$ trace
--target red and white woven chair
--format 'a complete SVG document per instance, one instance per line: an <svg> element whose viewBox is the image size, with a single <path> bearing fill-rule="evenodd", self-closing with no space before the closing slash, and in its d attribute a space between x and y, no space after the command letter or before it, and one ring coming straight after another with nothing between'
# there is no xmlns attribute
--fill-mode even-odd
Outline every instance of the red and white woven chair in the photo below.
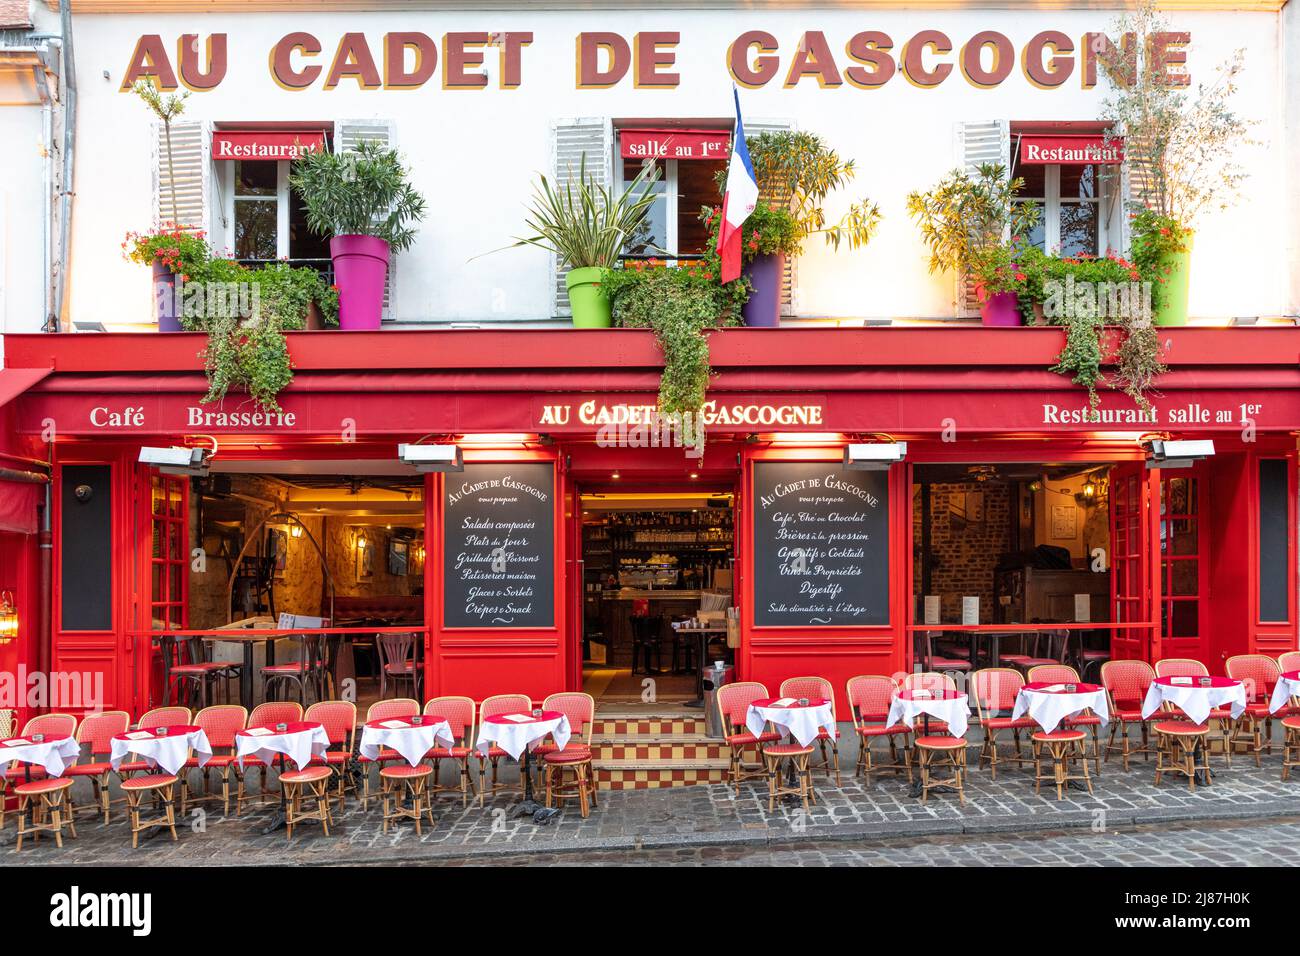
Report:
<svg viewBox="0 0 1300 956"><path fill-rule="evenodd" d="M191 712L188 707L172 705L167 705L146 711L135 725L138 730L153 730L163 726L191 725ZM125 780L134 775L151 773L153 769L147 761L129 759L132 755L128 753L128 759L119 765L117 772L120 779Z"/></svg>
<svg viewBox="0 0 1300 956"><path fill-rule="evenodd" d="M982 770L985 760L989 761L992 779L996 779L999 760L998 733L1008 730L1012 732L1015 754L1006 758L1019 766L1034 759L1024 752L1020 731L1027 731L1031 734L1038 729L1036 721L1029 717L1011 718L1019 691L1025 685L1020 671L1010 668L998 667L978 670L972 676L971 684L979 721L984 733L978 764Z"/></svg>
<svg viewBox="0 0 1300 956"><path fill-rule="evenodd" d="M378 701L370 705L365 716L365 723L377 720L406 718L418 715L421 709L418 701L410 698L392 698ZM362 809L367 810L371 792L370 777L370 767L377 764L382 771L384 766L404 760L399 753L391 748L381 748L379 753L373 760L359 755L358 762L363 773Z"/></svg>
<svg viewBox="0 0 1300 956"><path fill-rule="evenodd" d="M44 778L20 782L13 787L17 801L18 825L16 850L21 851L24 838L29 834L34 834L34 840L38 840L41 832L54 832L57 847L62 847L62 824L66 822L73 837L77 837L73 809L69 796L73 782L70 777Z"/></svg>
<svg viewBox="0 0 1300 956"><path fill-rule="evenodd" d="M18 736L27 736L38 733L51 737L71 736L76 733L77 717L67 714L44 714L29 719ZM47 776L43 768L27 766L11 760L7 766L0 764L0 830L4 824L4 807L7 789L12 784L43 779Z"/></svg>
<svg viewBox="0 0 1300 956"><path fill-rule="evenodd" d="M303 709L297 701L270 701L257 705L249 716L247 724L247 729L262 728L274 729L280 723L288 724L303 721ZM266 799L270 793L267 786L270 766L258 756L246 757L243 763L242 773L237 773L238 783L236 802L236 816L240 815L247 799L245 782L247 773L250 769L257 769L260 774L260 786L259 797Z"/></svg>
<svg viewBox="0 0 1300 956"><path fill-rule="evenodd" d="M1281 673L1278 662L1269 656L1260 654L1246 654L1229 657L1224 664L1225 676L1242 682L1246 692L1247 706L1240 719L1236 721L1230 741L1230 748L1241 746L1254 755L1257 767L1261 766L1262 752L1272 753L1272 727L1274 716L1270 709L1271 698ZM1281 715L1291 716L1289 706Z"/></svg>
<svg viewBox="0 0 1300 956"><path fill-rule="evenodd" d="M188 782L188 772L199 768L198 759L192 755L186 760L187 781L181 792L182 799L181 814L185 814L188 803L218 799L216 795L209 793L210 774L219 770L221 782L221 798L223 805L223 815L229 815L230 791L230 780L232 772L242 783L242 772L235 756L235 735L246 726L248 714L245 708L239 705L223 704L204 708L193 717L194 725L204 729L213 754L202 768L203 786L203 797L194 797Z"/></svg>
<svg viewBox="0 0 1300 956"><path fill-rule="evenodd" d="M572 736L563 750L552 744L542 757L545 777L545 802L548 807L567 799L578 799L582 817L589 816L590 808L596 805L596 785L591 744L595 720L595 702L591 695L579 692L563 692L548 696L541 705L544 711L557 711L567 716ZM566 781L566 773L573 773L572 781Z"/></svg>
<svg viewBox="0 0 1300 956"><path fill-rule="evenodd" d="M1277 659L1280 673L1288 673L1296 671L1300 671L1300 651L1289 651L1279 655Z"/></svg>
<svg viewBox="0 0 1300 956"><path fill-rule="evenodd" d="M955 680L947 674L931 671L907 673L899 686L899 690L925 690L933 694L958 690ZM946 735L950 733L947 722L936 718L930 718L926 724L925 732L930 735Z"/></svg>
<svg viewBox="0 0 1300 956"><path fill-rule="evenodd" d="M523 791L522 764L520 770L521 777L519 784L503 784L499 782L499 760L510 757L507 751L491 743L486 756L476 751L479 768L479 784L478 791L480 806L484 806L487 793L495 795L499 791L514 790ZM479 727L487 718L501 715L532 713L532 699L526 694L503 694L488 697L479 704ZM492 782L490 788L486 784L486 767L490 761L492 769Z"/></svg>
<svg viewBox="0 0 1300 956"><path fill-rule="evenodd" d="M88 753L89 760L65 768L63 776L71 778L88 778L91 782L94 800L103 816L105 825L109 822L110 810L110 776L113 772L110 761L112 737L128 730L130 717L127 711L105 711L86 715L77 730L77 740ZM68 801L72 814L77 811L69 793Z"/></svg>
<svg viewBox="0 0 1300 956"><path fill-rule="evenodd" d="M309 722L320 722L329 736L329 748L322 754L313 756L308 767L327 766L337 775L337 796L340 813L343 809L348 782L348 764L355 754L355 744L357 709L353 702L340 700L317 701L308 707L304 719Z"/></svg>
<svg viewBox="0 0 1300 956"><path fill-rule="evenodd" d="M425 703L424 714L428 716L441 716L448 722L448 726L457 742L450 747L435 747L426 754L426 759L432 760L433 774L429 789L430 794L446 792L459 792L462 797L462 806L466 807L474 792L473 776L468 765L473 753L475 721L475 704L472 698L461 696L444 696L431 699ZM458 769L458 783L456 787L442 786L439 782L440 768L442 760L450 760Z"/></svg>
<svg viewBox="0 0 1300 956"><path fill-rule="evenodd" d="M1209 730L1205 736L1207 753L1213 755L1214 744L1219 744L1226 766L1231 767L1232 749L1230 744L1233 722L1230 707L1219 707L1211 710L1207 723ZM1210 677L1206 664L1194 659L1166 658L1155 662L1154 669L1157 678L1174 677ZM1166 702L1162 707L1162 722L1173 720L1191 721L1181 710ZM1166 743L1170 742L1169 735L1161 735L1160 739Z"/></svg>
<svg viewBox="0 0 1300 956"><path fill-rule="evenodd" d="M880 770L892 770L896 775L905 771L910 783L912 779L911 750L908 738L912 731L906 724L901 723L891 726L885 724L892 699L897 690L897 682L888 676L878 675L861 675L848 679L846 692L856 733L859 739L859 748L855 772L869 782L871 773ZM874 765L870 748L872 740L882 737L887 740L890 752L890 764ZM899 763L899 737L903 738L902 747L903 761Z"/></svg>
<svg viewBox="0 0 1300 956"><path fill-rule="evenodd" d="M1109 660L1101 665L1100 680L1109 697L1111 726L1105 753L1105 760L1117 749L1116 736L1121 737L1119 746L1124 770L1129 770L1130 756L1142 754L1145 762L1154 751L1150 744L1150 723L1157 717L1143 718L1142 708L1146 695L1156 675L1150 664L1140 660ZM1134 726L1140 727L1141 747L1132 750L1128 731Z"/></svg>
<svg viewBox="0 0 1300 956"><path fill-rule="evenodd" d="M729 777L738 797L741 782L749 779L766 778L767 770L761 759L760 746L779 742L780 734L766 729L756 737L747 729L746 720L749 706L756 700L771 698L765 684L757 682L735 682L721 686L717 692L717 700L729 755ZM747 751L753 751L754 760L747 763L744 758Z"/></svg>
<svg viewBox="0 0 1300 956"><path fill-rule="evenodd" d="M1101 778L1102 749L1099 742L1101 718L1089 710L1065 719L1059 729L1073 730L1085 728L1084 733L1091 736L1092 752L1090 757L1085 754L1085 759L1093 759L1097 776ZM1027 682L1060 683L1083 683L1077 672L1072 666L1061 664L1048 664L1031 667L1027 676Z"/></svg>
<svg viewBox="0 0 1300 956"><path fill-rule="evenodd" d="M822 770L829 778L833 770L837 788L841 785L838 748L838 742L840 735L835 707L835 697L833 688L829 680L821 677L812 676L788 678L781 683L777 697L809 698L821 698L830 702L835 723L833 727L821 727L817 739L821 760L820 764L811 765L811 770ZM828 743L831 751L829 756L827 752Z"/></svg>

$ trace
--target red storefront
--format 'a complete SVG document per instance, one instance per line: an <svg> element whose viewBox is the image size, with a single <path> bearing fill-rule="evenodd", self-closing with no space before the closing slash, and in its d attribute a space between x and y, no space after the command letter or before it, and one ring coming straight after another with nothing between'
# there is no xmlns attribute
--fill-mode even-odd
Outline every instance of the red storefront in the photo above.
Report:
<svg viewBox="0 0 1300 956"><path fill-rule="evenodd" d="M450 516L467 479L455 473L423 476L425 696L523 691L538 696L583 685L583 497L631 489L647 493L703 486L729 496L734 510L734 600L739 609L738 676L770 684L796 674L823 674L840 690L849 676L907 671L918 662L919 635L938 626L921 611L931 577L945 569L929 557L932 526L917 503L933 490L1020 475L1034 495L1032 473L1101 476L1110 494L1099 565L1107 571L1105 592L1082 619L1105 634L1114 657L1198 657L1219 674L1226 655L1296 649L1296 436L1300 429L1300 330L1285 328L1167 330L1169 368L1147 417L1119 393L1104 392L1099 418L1088 419L1084 392L1049 370L1064 341L1060 329L933 328L725 330L711 337L713 370L704 454L609 438L654 402L662 360L650 334L636 331L403 331L289 334L296 380L281 396L282 414L269 417L234 395L221 407L204 405L199 338L189 334L7 336L4 407L9 459L50 460L51 587L48 608L41 600L38 534L0 533L1 588L16 591L21 619L18 641L0 649L3 666L102 673L106 706L140 712L159 697L156 630L186 628L189 481L161 475L138 461L141 446L219 443L216 460L229 467L310 468L311 462L394 461L399 443L434 441L460 445L469 475L484 464L543 464L531 506L546 508L543 588L522 625L465 620L444 601ZM768 506L797 485L779 463L814 463L812 484L848 494L871 530L826 604L777 603L768 591L782 588ZM1151 436L1214 439L1214 454L1179 470L1148 466ZM906 442L905 459L862 480L844 468L844 446L853 442ZM950 636L995 631L1010 602L997 595L973 623L958 624L946 607L942 627ZM970 527L990 501L965 491L954 526ZM1048 520L1067 528L1068 513L1049 510ZM0 494L11 500L19 484L0 481Z"/></svg>

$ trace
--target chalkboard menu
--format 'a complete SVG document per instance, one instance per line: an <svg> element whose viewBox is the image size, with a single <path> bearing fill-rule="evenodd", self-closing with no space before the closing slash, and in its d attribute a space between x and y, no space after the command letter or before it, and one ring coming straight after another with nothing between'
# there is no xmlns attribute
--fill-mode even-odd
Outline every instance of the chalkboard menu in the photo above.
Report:
<svg viewBox="0 0 1300 956"><path fill-rule="evenodd" d="M848 471L837 462L804 463L786 462L756 462L754 466L754 625L760 626L810 627L888 625L888 474L883 471Z"/></svg>
<svg viewBox="0 0 1300 956"><path fill-rule="evenodd" d="M444 486L444 549L443 553L444 627L518 628L554 626L554 471L550 463L512 463L508 464L465 464L463 472L447 474Z"/></svg>

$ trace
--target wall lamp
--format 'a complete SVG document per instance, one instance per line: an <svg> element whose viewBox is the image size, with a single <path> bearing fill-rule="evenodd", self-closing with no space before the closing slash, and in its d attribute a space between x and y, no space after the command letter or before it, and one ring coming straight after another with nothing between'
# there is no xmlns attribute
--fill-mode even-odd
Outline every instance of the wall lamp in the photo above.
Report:
<svg viewBox="0 0 1300 956"><path fill-rule="evenodd" d="M1161 438L1152 438L1145 446L1147 450L1146 468L1186 468L1215 454L1214 444L1212 440L1172 440Z"/></svg>
<svg viewBox="0 0 1300 956"><path fill-rule="evenodd" d="M198 477L206 477L209 473L209 464L217 449L217 442L213 438L213 448L171 446L166 448L146 446L141 447L138 462L156 467L161 473L175 475Z"/></svg>
<svg viewBox="0 0 1300 956"><path fill-rule="evenodd" d="M419 473L440 472L462 472L464 467L461 449L457 444L413 444L398 444L398 455L401 461L412 466Z"/></svg>
<svg viewBox="0 0 1300 956"><path fill-rule="evenodd" d="M884 442L854 443L844 446L843 463L847 470L880 471L888 470L890 466L905 459L907 451L907 442Z"/></svg>

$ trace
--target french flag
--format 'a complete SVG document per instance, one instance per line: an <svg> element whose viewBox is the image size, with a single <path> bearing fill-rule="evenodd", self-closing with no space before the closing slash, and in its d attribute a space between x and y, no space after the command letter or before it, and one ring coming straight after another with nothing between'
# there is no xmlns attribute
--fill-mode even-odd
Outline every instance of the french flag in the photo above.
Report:
<svg viewBox="0 0 1300 956"><path fill-rule="evenodd" d="M741 273L742 249L741 227L754 210L759 191L747 147L737 91L733 86L736 120L722 210L722 218L716 250L720 257L720 282L725 283L737 279Z"/></svg>

